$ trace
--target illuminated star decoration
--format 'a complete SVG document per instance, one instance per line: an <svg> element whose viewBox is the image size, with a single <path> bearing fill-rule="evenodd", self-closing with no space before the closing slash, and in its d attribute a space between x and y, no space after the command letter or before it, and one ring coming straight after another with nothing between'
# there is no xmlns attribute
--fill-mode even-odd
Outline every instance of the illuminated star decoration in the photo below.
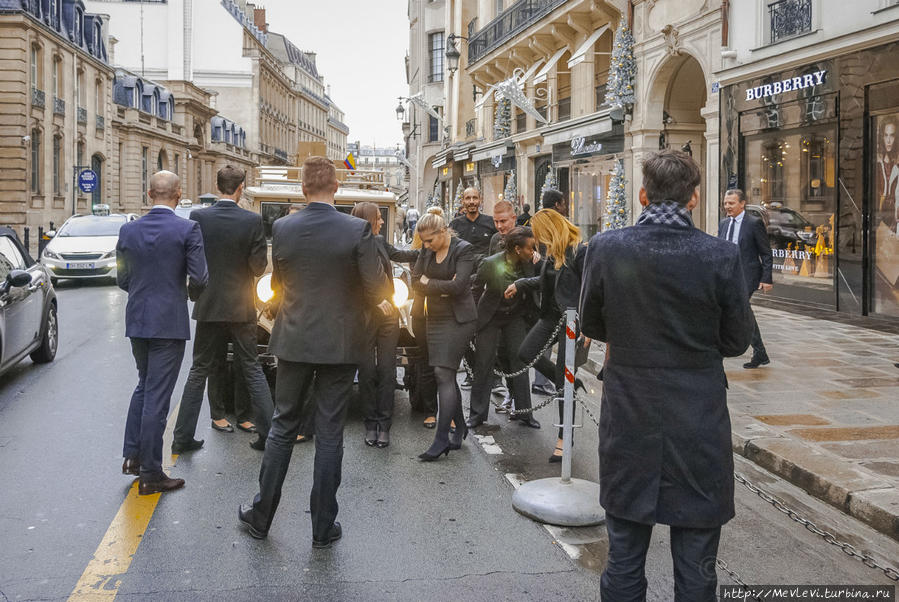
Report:
<svg viewBox="0 0 899 602"><path fill-rule="evenodd" d="M535 118L539 122L548 123L547 119L542 116L536 109L531 101L524 94L521 88L521 84L515 74L511 77L497 84L496 85L496 95L497 99L505 98L510 100L513 104L528 115Z"/></svg>
<svg viewBox="0 0 899 602"><path fill-rule="evenodd" d="M442 123L442 118L438 112L434 111L434 109L425 102L421 95L421 92L420 92L408 98L413 103L418 106L428 114L436 119Z"/></svg>

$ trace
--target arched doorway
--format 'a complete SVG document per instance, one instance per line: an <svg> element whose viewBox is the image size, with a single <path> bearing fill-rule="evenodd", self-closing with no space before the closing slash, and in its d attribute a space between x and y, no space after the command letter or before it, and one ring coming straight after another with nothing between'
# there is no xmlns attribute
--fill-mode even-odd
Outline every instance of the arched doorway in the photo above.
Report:
<svg viewBox="0 0 899 602"><path fill-rule="evenodd" d="M96 185L92 192L92 196L91 200L92 206L103 203L103 183L105 174L103 173L104 159L98 152L91 157L91 168L97 175L97 180Z"/></svg>
<svg viewBox="0 0 899 602"><path fill-rule="evenodd" d="M163 149L159 151L157 159L157 165L158 171L168 170L168 160L166 151Z"/></svg>
<svg viewBox="0 0 899 602"><path fill-rule="evenodd" d="M711 155L717 153L717 148L710 150L709 145L708 117L705 113L708 97L705 74L697 59L686 53L671 55L658 70L651 88L647 119L647 124L659 131L659 147L688 151L699 165L702 172L702 180L700 184L700 203L693 212L695 226L708 232L710 226L717 223L717 199L708 195L710 179L718 180L716 175L708 166L716 163L717 159ZM717 180L712 185L717 187Z"/></svg>

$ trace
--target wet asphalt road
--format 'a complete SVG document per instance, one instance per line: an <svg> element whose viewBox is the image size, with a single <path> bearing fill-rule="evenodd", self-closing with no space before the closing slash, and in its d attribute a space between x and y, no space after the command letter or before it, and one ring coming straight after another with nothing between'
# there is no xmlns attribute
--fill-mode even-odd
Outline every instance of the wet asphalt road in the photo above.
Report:
<svg viewBox="0 0 899 602"><path fill-rule="evenodd" d="M491 426L478 432L493 437L502 454L488 454L473 439L438 463L421 464L414 457L428 446L433 433L420 427L421 417L409 412L404 393L399 392L391 445L386 451L365 447L359 418L351 416L346 433L343 484L339 492L344 538L330 550L311 550L308 505L313 448L308 444L296 446L278 514L267 541L254 541L237 526L236 508L253 498L261 455L248 447L251 434L222 434L209 429L208 406L201 416L197 437L207 440L203 450L177 458L170 474L187 479L185 489L160 497L132 559L100 548L134 480L120 474L124 416L136 376L123 326L125 294L110 285L66 285L60 286L60 350L55 362L38 367L27 360L0 379L0 600L69 599L96 553L111 578L102 590L75 599L97 599L176 600L320 599L325 600L596 600L606 547L603 528L549 530L515 513L511 507L512 481L558 475L558 466L546 463L554 442L554 406L537 412L544 429L525 429L491 413ZM737 518L724 528L720 556L749 583L802 583L889 584L889 580L816 537L754 495L737 486ZM738 469L842 537L882 558L899 559L899 545L764 472L740 461ZM657 528L647 565L651 600L672 600L671 564L665 529ZM585 418L589 426L578 431L573 475L596 480L596 428ZM177 404L189 364L190 346L172 404ZM720 583L733 582L719 570Z"/></svg>

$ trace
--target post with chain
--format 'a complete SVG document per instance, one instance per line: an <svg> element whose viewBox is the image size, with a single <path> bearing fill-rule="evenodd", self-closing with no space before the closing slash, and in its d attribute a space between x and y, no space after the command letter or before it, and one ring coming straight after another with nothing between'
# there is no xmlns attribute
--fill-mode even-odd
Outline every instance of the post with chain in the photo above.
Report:
<svg viewBox="0 0 899 602"><path fill-rule="evenodd" d="M565 351L566 355L563 422L563 457L561 478L547 478L526 482L513 494L512 501L513 508L521 514L539 522L567 527L600 525L605 519L604 513L599 503L599 485L593 482L571 477L571 456L574 392L576 313L574 309L569 308L566 312L566 330Z"/></svg>

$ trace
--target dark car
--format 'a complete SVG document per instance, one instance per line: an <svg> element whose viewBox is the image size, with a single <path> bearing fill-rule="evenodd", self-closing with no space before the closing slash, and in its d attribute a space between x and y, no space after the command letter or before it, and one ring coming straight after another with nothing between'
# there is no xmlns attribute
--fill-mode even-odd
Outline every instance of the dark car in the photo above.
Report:
<svg viewBox="0 0 899 602"><path fill-rule="evenodd" d="M802 243L803 248L817 244L817 236L814 224L797 211L783 206L779 203L774 202L765 207L757 205L746 205L746 211L762 218L765 223L772 248L785 249L789 247L797 249L801 249L798 243Z"/></svg>
<svg viewBox="0 0 899 602"><path fill-rule="evenodd" d="M15 232L8 228L0 227L0 375L29 354L35 363L48 363L55 358L58 342L57 299L48 271L43 265L34 261L19 240Z"/></svg>

